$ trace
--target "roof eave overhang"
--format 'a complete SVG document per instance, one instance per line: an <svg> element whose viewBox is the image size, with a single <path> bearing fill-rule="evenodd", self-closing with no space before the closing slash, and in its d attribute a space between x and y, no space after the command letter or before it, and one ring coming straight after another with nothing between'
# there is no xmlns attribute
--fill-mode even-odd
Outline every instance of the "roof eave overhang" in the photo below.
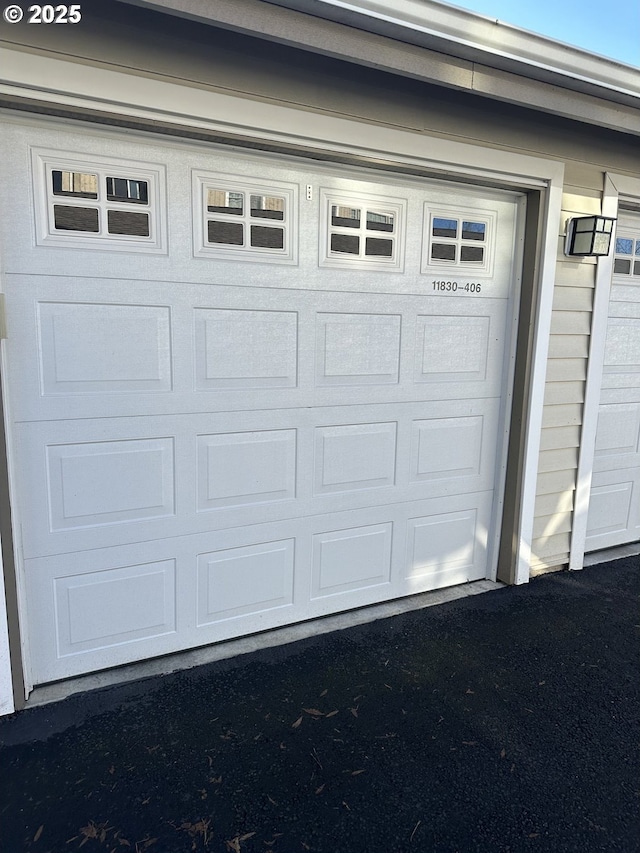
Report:
<svg viewBox="0 0 640 853"><path fill-rule="evenodd" d="M394 0L393 4L377 0L215 0L119 0L126 3L220 27L302 49L451 88L631 134L640 135L640 70L434 0Z"/></svg>

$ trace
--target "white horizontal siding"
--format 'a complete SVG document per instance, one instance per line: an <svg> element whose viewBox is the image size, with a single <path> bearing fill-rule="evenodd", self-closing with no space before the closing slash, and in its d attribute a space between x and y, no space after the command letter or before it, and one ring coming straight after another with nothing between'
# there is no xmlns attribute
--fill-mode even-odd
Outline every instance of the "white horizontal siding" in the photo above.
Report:
<svg viewBox="0 0 640 853"><path fill-rule="evenodd" d="M570 404L550 405L545 405L542 424L543 428L559 427L580 425L582 421L582 406L578 403L568 403Z"/></svg>
<svg viewBox="0 0 640 853"><path fill-rule="evenodd" d="M571 512L554 512L553 514L536 518L533 531L534 539L538 540L543 539L547 540L550 538L563 533L569 533L571 529Z"/></svg>
<svg viewBox="0 0 640 853"><path fill-rule="evenodd" d="M544 402L545 407L557 405L565 403L584 403L584 383L581 381L569 381L559 382L548 382L545 389Z"/></svg>
<svg viewBox="0 0 640 853"><path fill-rule="evenodd" d="M557 470L543 471L539 472L537 480L537 497L553 494L559 496L563 496L569 493L573 494L573 490L575 486L575 472L570 468L563 470Z"/></svg>
<svg viewBox="0 0 640 853"><path fill-rule="evenodd" d="M556 450L578 447L580 442L580 426L573 425L571 426L549 427L542 429L541 446L541 451Z"/></svg>
<svg viewBox="0 0 640 853"><path fill-rule="evenodd" d="M559 492L554 492L547 494L539 494L535 502L536 518L541 518L559 513L570 513L574 505L574 494L572 490L568 490Z"/></svg>

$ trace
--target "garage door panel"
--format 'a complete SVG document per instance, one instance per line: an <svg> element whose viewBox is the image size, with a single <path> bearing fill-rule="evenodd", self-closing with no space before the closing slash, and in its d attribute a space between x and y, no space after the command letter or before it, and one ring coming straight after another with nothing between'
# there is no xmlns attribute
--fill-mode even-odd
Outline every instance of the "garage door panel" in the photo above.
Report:
<svg viewBox="0 0 640 853"><path fill-rule="evenodd" d="M598 419L594 461L594 471L631 468L638 464L640 449L640 407L632 403L616 405L608 405L601 403Z"/></svg>
<svg viewBox="0 0 640 853"><path fill-rule="evenodd" d="M320 387L331 387L341 385L355 386L389 384L397 384L399 380L400 356L401 315L350 314L333 312L316 314L316 367L315 384Z"/></svg>
<svg viewBox="0 0 640 853"><path fill-rule="evenodd" d="M73 553L62 559L52 556L26 560L29 600L44 628L32 636L34 677L38 681L47 681L209 643L386 600L392 595L407 595L485 577L493 491L308 517Z"/></svg>
<svg viewBox="0 0 640 853"><path fill-rule="evenodd" d="M196 436L197 448L197 487L198 493L197 512L236 506L254 506L262 503L293 500L296 496L297 429L266 430L259 431L227 432Z"/></svg>
<svg viewBox="0 0 640 853"><path fill-rule="evenodd" d="M230 413L130 419L124 432L120 419L22 424L16 432L22 461L19 478L24 490L23 546L27 557L112 546L116 544L283 519L490 489L494 480L493 462L498 435L498 412L493 400L338 407L318 409Z"/></svg>
<svg viewBox="0 0 640 853"><path fill-rule="evenodd" d="M144 181L147 233L133 232L123 216L110 232L114 209L105 183L114 172L110 144L96 133L41 128L31 158L34 130L11 125L7 166L15 241L3 247L8 333L5 344L16 535L24 561L29 641L33 647L36 683L218 641L384 600L493 575L500 508L498 470L507 435L503 417L517 288L518 194L207 146L124 138L118 141L118 175ZM93 175L97 198L83 201L99 231L55 227L56 180L52 170ZM12 192L26 183L33 189L35 216L28 193Z"/></svg>
<svg viewBox="0 0 640 853"><path fill-rule="evenodd" d="M640 284L636 281L630 279L623 284L621 279L617 278L612 284L610 292L611 316L616 317L637 317L637 309L640 302Z"/></svg>
<svg viewBox="0 0 640 853"><path fill-rule="evenodd" d="M640 537L640 268L630 260L640 253L640 219L638 215L622 211L618 222L615 246L614 272L611 287L598 421L593 466L593 475L587 527L586 549L591 550L627 543Z"/></svg>
<svg viewBox="0 0 640 853"><path fill-rule="evenodd" d="M174 476L175 470L174 438L157 438L147 440L87 442L59 445L48 445L46 449L50 528L52 532L152 518L175 516Z"/></svg>
<svg viewBox="0 0 640 853"><path fill-rule="evenodd" d="M500 395L506 300L483 299L480 305L449 298L339 294L245 291L239 300L231 288L205 288L184 283L177 295L160 282L156 288L131 281L109 283L109 302L104 299L104 283L17 276L13 279L7 309L12 319L12 334L8 344L8 356L27 384L14 403L16 421L162 414L246 409L249 392L252 408L281 408L289 406L327 406L363 402L495 397ZM144 291L150 304L125 304L133 291ZM36 291L34 300L20 298L24 290ZM82 302L72 299L83 289Z"/></svg>
<svg viewBox="0 0 640 853"><path fill-rule="evenodd" d="M588 518L588 545L592 551L625 543L640 538L640 492L637 473L632 471L626 478L617 471L594 473L593 477Z"/></svg>
<svg viewBox="0 0 640 853"><path fill-rule="evenodd" d="M170 315L170 308L142 305L126 305L46 302L37 302L41 388L42 396L77 394L128 394L142 392L166 392L172 389Z"/></svg>
<svg viewBox="0 0 640 853"><path fill-rule="evenodd" d="M220 621L268 611L292 605L294 596L295 558L295 538L241 547L219 550L197 555L197 627L202 628Z"/></svg>
<svg viewBox="0 0 640 853"><path fill-rule="evenodd" d="M297 313L272 310L253 311L197 308L194 312L195 320L195 361L196 391L231 389L243 392L274 388L295 388L298 384L298 366Z"/></svg>
<svg viewBox="0 0 640 853"><path fill-rule="evenodd" d="M175 559L157 562L93 572L80 576L55 579L53 595L56 613L58 648L58 657L64 657L109 646L129 643L142 639L149 639L176 631L176 590Z"/></svg>

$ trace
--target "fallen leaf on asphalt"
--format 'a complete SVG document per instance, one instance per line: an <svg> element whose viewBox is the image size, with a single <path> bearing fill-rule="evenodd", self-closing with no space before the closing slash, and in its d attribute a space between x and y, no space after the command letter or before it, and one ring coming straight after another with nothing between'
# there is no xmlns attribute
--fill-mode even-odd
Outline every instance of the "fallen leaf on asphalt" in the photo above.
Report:
<svg viewBox="0 0 640 853"><path fill-rule="evenodd" d="M243 841L247 840L252 837L257 833L252 832L251 833L247 833L241 836L237 836L230 840L225 842L228 849L234 853L241 853L241 849L240 845Z"/></svg>
<svg viewBox="0 0 640 853"><path fill-rule="evenodd" d="M88 840L93 839L100 840L100 842L105 842L107 831L113 827L108 826L108 822L101 824L96 824L92 821L90 821L86 826L80 828L79 832L84 836L83 840L79 846L82 847Z"/></svg>
<svg viewBox="0 0 640 853"><path fill-rule="evenodd" d="M474 691L470 688L466 688L468 689L464 692L467 694L474 694Z"/></svg>
<svg viewBox="0 0 640 853"><path fill-rule="evenodd" d="M330 718L338 714L339 712L338 710L334 710L326 714L326 718Z"/></svg>
<svg viewBox="0 0 640 853"><path fill-rule="evenodd" d="M39 839L43 831L45 825L41 825L36 832L33 839L33 842L37 842Z"/></svg>
<svg viewBox="0 0 640 853"><path fill-rule="evenodd" d="M503 758L505 758L506 754L506 750L503 748L500 753L500 757Z"/></svg>
<svg viewBox="0 0 640 853"><path fill-rule="evenodd" d="M325 716L324 713L317 709L311 708L303 708L303 711L309 715L316 717L320 717Z"/></svg>
<svg viewBox="0 0 640 853"><path fill-rule="evenodd" d="M315 790L315 793L316 795L321 794L325 787L325 783L322 784L322 785Z"/></svg>
<svg viewBox="0 0 640 853"><path fill-rule="evenodd" d="M327 695L328 691L328 689L324 689L320 694L320 696L321 698Z"/></svg>
<svg viewBox="0 0 640 853"><path fill-rule="evenodd" d="M292 725L292 728L297 728L301 725L303 718L301 715Z"/></svg>
<svg viewBox="0 0 640 853"><path fill-rule="evenodd" d="M353 707L349 709L354 717L358 718L358 711L356 707Z"/></svg>
<svg viewBox="0 0 640 853"><path fill-rule="evenodd" d="M210 829L211 819L201 819L195 823L187 822L183 822L180 828L187 832L194 839L200 835L206 848L208 845L210 838L209 827Z"/></svg>
<svg viewBox="0 0 640 853"><path fill-rule="evenodd" d="M351 776L355 776L360 775L360 774L365 772L365 769L358 769L360 770L353 771L351 774Z"/></svg>

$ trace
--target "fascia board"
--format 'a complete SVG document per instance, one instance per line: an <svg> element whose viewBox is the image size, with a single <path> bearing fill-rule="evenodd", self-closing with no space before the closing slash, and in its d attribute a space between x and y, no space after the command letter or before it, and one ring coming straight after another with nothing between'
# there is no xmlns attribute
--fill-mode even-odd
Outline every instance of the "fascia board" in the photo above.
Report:
<svg viewBox="0 0 640 853"><path fill-rule="evenodd" d="M123 3L140 6L219 26L232 26L240 31L268 38L288 39L287 43L313 50L313 36L307 37L306 28L320 31L322 23L331 22L350 28L353 33L378 35L405 45L412 45L444 54L452 61L465 61L511 72L523 77L637 107L640 99L640 69L519 28L502 21L432 0L337 0L264 0L248 3L237 0L216 0L215 4L205 0L118 0ZM269 14L269 7L277 7L284 30L277 35L278 25Z"/></svg>
<svg viewBox="0 0 640 853"><path fill-rule="evenodd" d="M395 38L404 29L407 38L417 39L421 36L433 47L442 50L445 44L449 44L449 51L467 59L500 68L516 65L523 76L529 75L538 80L543 71L565 79L567 83L587 85L610 90L610 95L629 95L636 101L640 96L640 69L623 63L512 25L500 20L433 0L345 0L268 0L268 2L304 10L336 16L341 14L344 21L355 22L357 15L363 21L378 22L378 32L384 24L394 27Z"/></svg>
<svg viewBox="0 0 640 853"><path fill-rule="evenodd" d="M424 27L406 25L371 14L367 16L351 11L347 16L345 9L356 5L330 0L218 0L214 4L206 0L117 0L124 4L140 6L312 52L403 76L588 124L640 136L640 71L534 36L528 50L533 52L538 40L569 52L564 64L569 65L574 52L604 67L602 83L539 63L535 65L521 61L498 62L499 53L486 50L464 51L456 41L427 33ZM617 87L606 81L615 78L615 66L627 76L621 76ZM333 14L332 20L301 13L303 9L327 16Z"/></svg>

